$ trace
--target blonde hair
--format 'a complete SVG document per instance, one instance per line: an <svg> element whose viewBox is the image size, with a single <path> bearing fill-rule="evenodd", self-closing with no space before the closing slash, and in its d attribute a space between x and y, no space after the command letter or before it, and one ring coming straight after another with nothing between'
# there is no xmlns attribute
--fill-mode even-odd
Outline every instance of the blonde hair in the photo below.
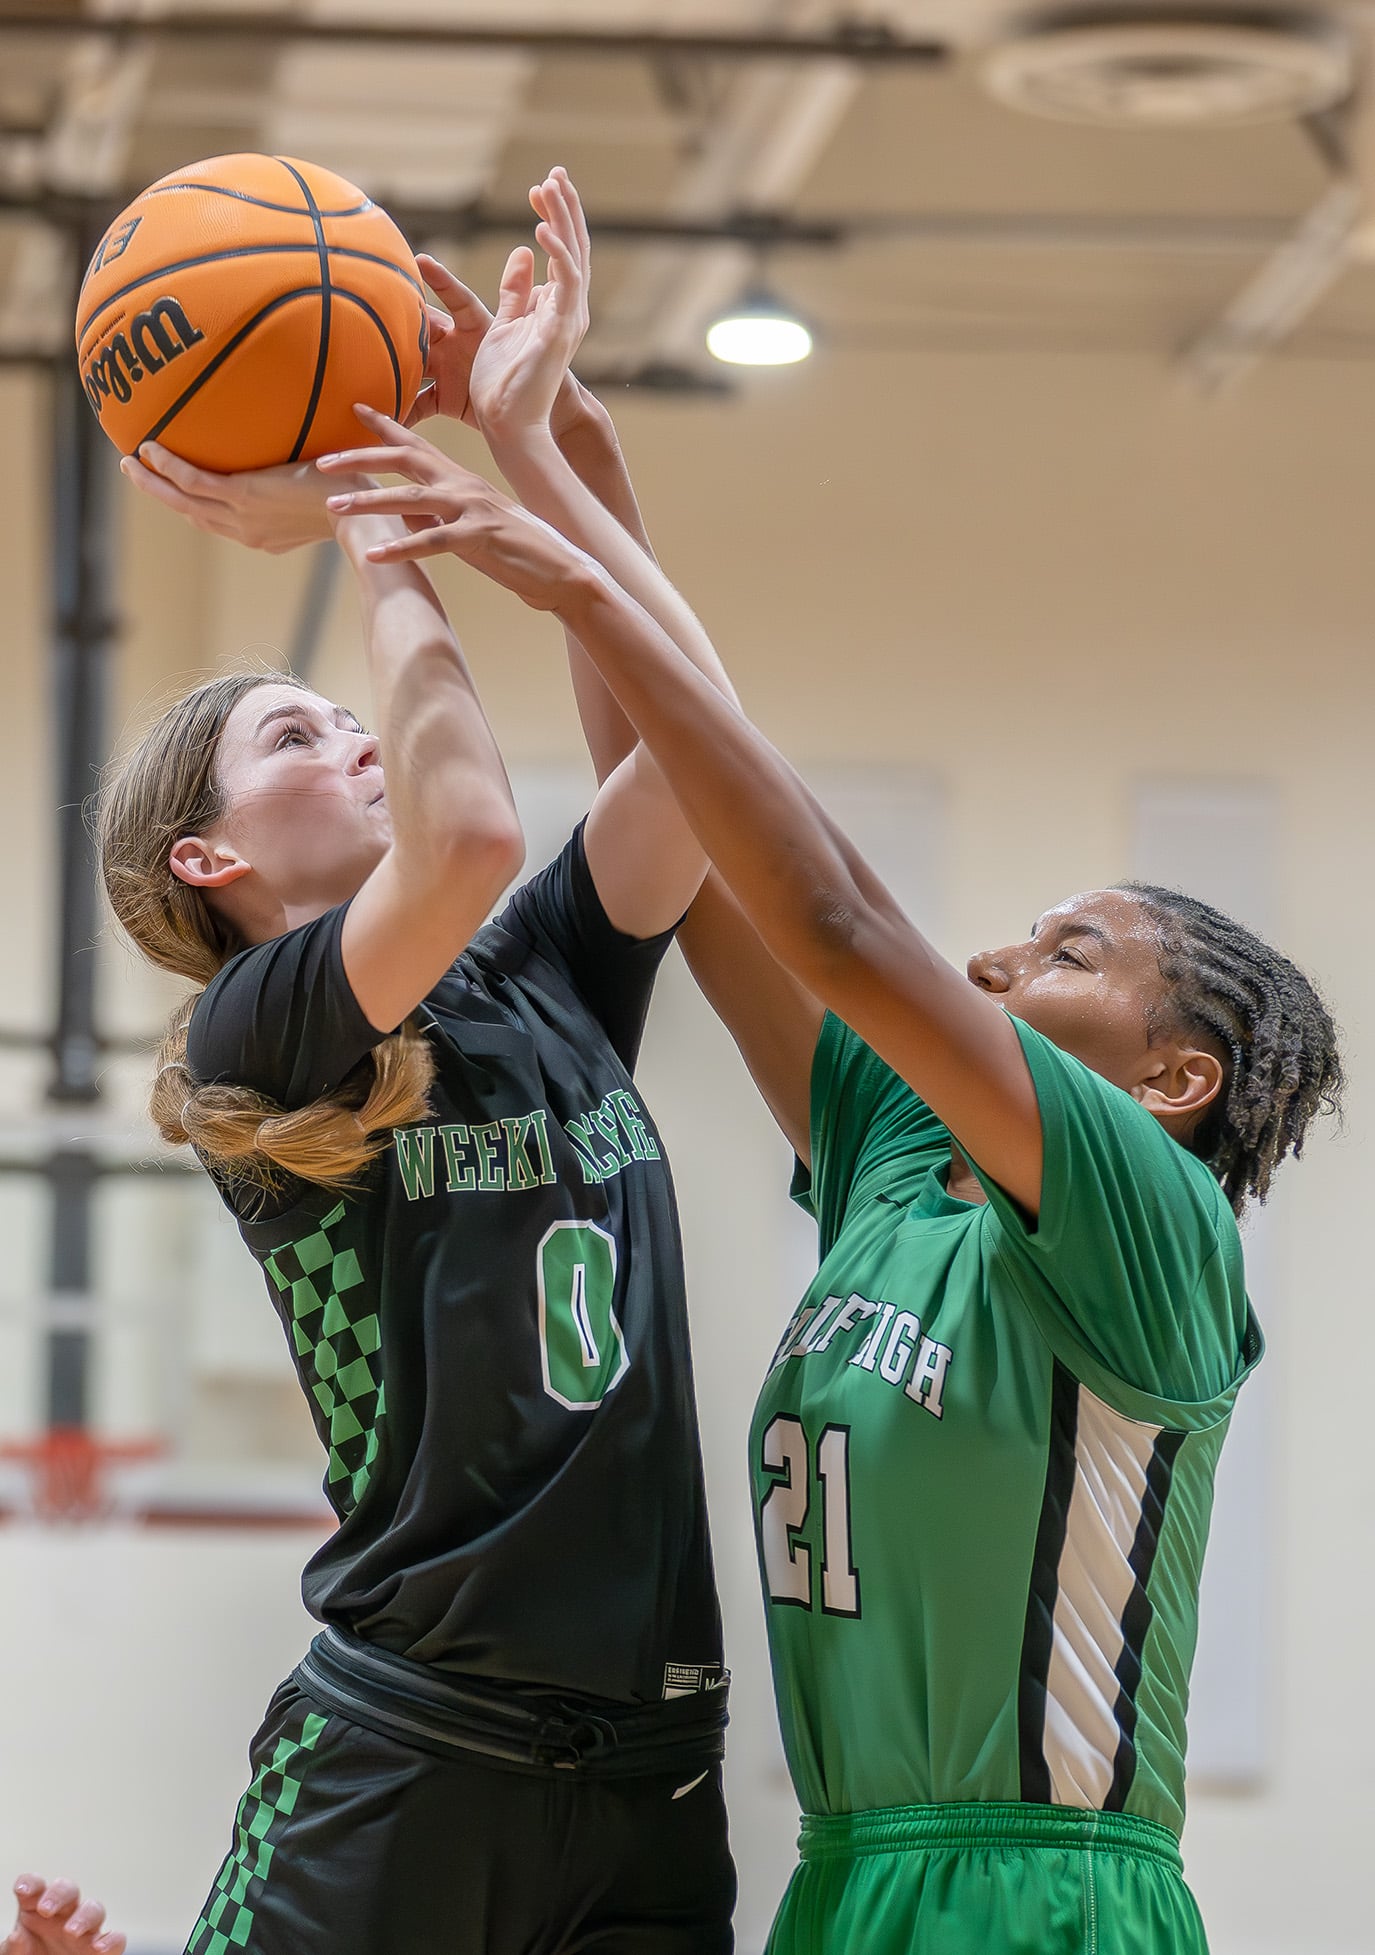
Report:
<svg viewBox="0 0 1375 1955"><path fill-rule="evenodd" d="M284 1175L332 1187L348 1186L385 1149L391 1128L424 1120L434 1065L425 1040L411 1020L383 1041L334 1093L289 1112L263 1094L234 1084L199 1084L186 1064L187 1031L194 1008L208 983L244 945L199 890L174 875L168 857L179 838L211 829L227 809L215 762L225 724L241 698L264 683L306 686L289 674L243 671L205 683L176 701L106 773L97 802L97 838L102 880L115 916L140 953L156 965L191 979L199 988L174 1011L162 1041L149 1109L165 1141L190 1145L220 1176L272 1187Z"/></svg>

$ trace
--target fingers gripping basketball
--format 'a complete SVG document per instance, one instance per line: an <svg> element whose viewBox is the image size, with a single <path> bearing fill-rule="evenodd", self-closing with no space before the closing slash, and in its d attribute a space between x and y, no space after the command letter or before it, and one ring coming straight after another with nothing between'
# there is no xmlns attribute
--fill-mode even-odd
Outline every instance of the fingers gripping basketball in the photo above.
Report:
<svg viewBox="0 0 1375 1955"><path fill-rule="evenodd" d="M362 400L404 419L419 389L427 353L428 323L421 280L406 242L387 214L348 181L317 166L284 158L245 154L208 159L159 180L124 210L106 233L84 277L75 325L78 360L88 401L115 445L127 455L151 438L200 467L225 473L309 458L357 440L353 403Z"/></svg>

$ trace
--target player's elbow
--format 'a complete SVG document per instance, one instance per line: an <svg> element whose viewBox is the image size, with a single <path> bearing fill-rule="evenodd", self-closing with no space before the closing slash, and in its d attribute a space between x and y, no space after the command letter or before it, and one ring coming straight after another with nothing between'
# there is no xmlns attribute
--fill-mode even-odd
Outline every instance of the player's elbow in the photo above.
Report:
<svg viewBox="0 0 1375 1955"><path fill-rule="evenodd" d="M814 990L831 985L852 963L857 930L855 906L846 899L845 893L826 882L809 882L799 893L793 907L791 938L784 961L804 983Z"/></svg>
<svg viewBox="0 0 1375 1955"><path fill-rule="evenodd" d="M892 960L896 930L909 937L912 931L895 908L873 902L865 892L848 881L819 885L810 891L803 915L797 954L790 960L794 972L814 994L831 1004L857 990L863 992Z"/></svg>
<svg viewBox="0 0 1375 1955"><path fill-rule="evenodd" d="M454 846L469 876L483 880L495 899L519 875L525 860L525 841L519 819L513 806L494 798L490 803L470 811Z"/></svg>
<svg viewBox="0 0 1375 1955"><path fill-rule="evenodd" d="M430 836L429 872L438 883L451 887L461 884L486 901L493 902L519 874L525 858L525 842L517 813L507 798L494 793L473 796Z"/></svg>

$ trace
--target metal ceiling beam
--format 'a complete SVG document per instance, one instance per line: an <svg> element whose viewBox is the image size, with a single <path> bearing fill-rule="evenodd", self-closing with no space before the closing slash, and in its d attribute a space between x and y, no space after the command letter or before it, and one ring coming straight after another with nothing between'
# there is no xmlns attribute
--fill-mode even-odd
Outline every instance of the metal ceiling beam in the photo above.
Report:
<svg viewBox="0 0 1375 1955"><path fill-rule="evenodd" d="M1321 300L1348 263L1348 245L1364 206L1360 190L1352 183L1335 183L1326 190L1302 220L1230 302L1222 315L1185 346L1181 361L1199 386L1209 393L1238 378L1296 328Z"/></svg>
<svg viewBox="0 0 1375 1955"><path fill-rule="evenodd" d="M1221 214L1203 217L1166 213L1117 214L938 211L877 213L861 217L795 218L778 212L744 209L703 218L590 211L588 220L597 243L701 245L740 243L762 251L832 249L871 240L1002 249L1052 249L1217 254L1264 252L1285 241L1294 229L1290 215ZM491 237L528 237L532 222L529 210L385 199L387 211L414 242L441 236L455 244ZM136 184L97 197L46 188L0 187L0 216L32 217L63 228L111 219L145 186Z"/></svg>
<svg viewBox="0 0 1375 1955"><path fill-rule="evenodd" d="M108 12L57 15L23 8L0 7L0 31L57 38L94 33L213 45L247 41L259 46L294 43L393 48L501 50L579 57L667 60L684 57L728 61L850 61L872 66L937 66L951 57L948 43L931 38L905 40L881 23L849 22L826 34L790 34L584 29L520 24L339 20L274 11L147 14Z"/></svg>
<svg viewBox="0 0 1375 1955"><path fill-rule="evenodd" d="M832 247L843 241L847 226L838 221L795 219L774 213L742 210L704 221L624 214L593 214L590 219L599 242L659 242L715 244L725 240L760 246ZM385 198L386 209L403 231L416 239L439 231L456 243L490 236L529 236L533 221L527 207L507 211L470 205ZM54 188L0 186L0 215L32 216L60 228L110 220L146 186L139 184L93 196Z"/></svg>

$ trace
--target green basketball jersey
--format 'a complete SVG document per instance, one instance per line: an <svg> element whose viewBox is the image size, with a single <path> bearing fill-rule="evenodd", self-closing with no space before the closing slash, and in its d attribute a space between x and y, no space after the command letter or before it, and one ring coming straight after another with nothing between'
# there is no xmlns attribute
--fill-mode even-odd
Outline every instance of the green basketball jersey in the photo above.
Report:
<svg viewBox="0 0 1375 1955"><path fill-rule="evenodd" d="M942 1802L1026 1801L1136 1814L1180 1831L1183 1815L1184 1719L1215 1465L1237 1389L1262 1347L1245 1294L1237 1225L1214 1177L1129 1096L1018 1022L1044 1125L1043 1203L1035 1225L976 1165L988 1203L955 1201L945 1191L952 1137L927 1106L853 1032L827 1017L812 1071L812 1171L796 1192L820 1224L821 1269L781 1343L755 1412L750 1446L760 1559L782 1733L801 1807L815 1814Z"/></svg>

